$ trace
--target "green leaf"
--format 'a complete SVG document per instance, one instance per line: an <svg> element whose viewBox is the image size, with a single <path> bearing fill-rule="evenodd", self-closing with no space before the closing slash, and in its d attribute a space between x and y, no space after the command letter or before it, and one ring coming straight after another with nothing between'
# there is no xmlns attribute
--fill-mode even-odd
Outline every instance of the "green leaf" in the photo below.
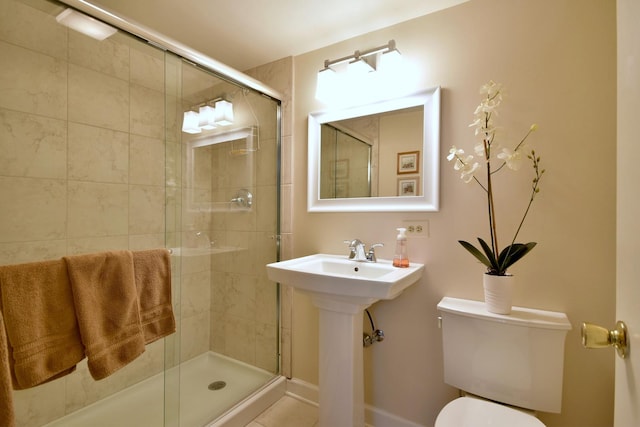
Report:
<svg viewBox="0 0 640 427"><path fill-rule="evenodd" d="M459 240L459 243L483 264L489 268L491 268L491 264L487 257L479 250L471 244L465 241Z"/></svg>
<svg viewBox="0 0 640 427"><path fill-rule="evenodd" d="M487 266L491 269L489 270L495 271L499 270L499 264L493 251L489 246L483 239L479 238L478 239L486 255L490 262L490 263L491 264Z"/></svg>
<svg viewBox="0 0 640 427"><path fill-rule="evenodd" d="M530 242L525 244L518 243L508 246L502 250L500 254L498 259L499 271L504 272L511 266L521 259L535 247L537 243L535 242Z"/></svg>

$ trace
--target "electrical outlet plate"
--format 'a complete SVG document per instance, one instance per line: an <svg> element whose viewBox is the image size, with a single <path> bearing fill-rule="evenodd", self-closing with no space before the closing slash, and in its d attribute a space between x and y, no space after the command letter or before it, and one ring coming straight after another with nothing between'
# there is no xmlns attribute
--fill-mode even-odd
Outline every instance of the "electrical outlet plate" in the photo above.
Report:
<svg viewBox="0 0 640 427"><path fill-rule="evenodd" d="M407 237L418 238L425 238L429 236L429 224L428 220L402 220L403 227L407 229Z"/></svg>

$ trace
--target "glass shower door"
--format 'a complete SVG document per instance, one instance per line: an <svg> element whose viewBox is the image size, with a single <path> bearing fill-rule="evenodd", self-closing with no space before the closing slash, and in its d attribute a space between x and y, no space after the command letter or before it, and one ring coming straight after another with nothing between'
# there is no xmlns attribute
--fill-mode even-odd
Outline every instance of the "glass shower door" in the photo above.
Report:
<svg viewBox="0 0 640 427"><path fill-rule="evenodd" d="M279 372L278 288L266 278L264 264L278 260L279 103L259 93L233 83L167 53L167 243L174 251L174 284L179 332L167 349L166 392L166 425L185 426L202 425L216 418L271 381ZM224 100L234 113L226 118L228 123L194 133L183 132L183 123L188 111L199 113L202 106L214 106Z"/></svg>

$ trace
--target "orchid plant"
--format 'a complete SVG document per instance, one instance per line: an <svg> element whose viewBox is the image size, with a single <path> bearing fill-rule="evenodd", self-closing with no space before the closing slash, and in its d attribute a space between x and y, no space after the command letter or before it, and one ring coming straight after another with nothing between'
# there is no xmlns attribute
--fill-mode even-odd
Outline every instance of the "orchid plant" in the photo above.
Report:
<svg viewBox="0 0 640 427"><path fill-rule="evenodd" d="M481 87L480 92L483 97L482 101L475 111L475 121L468 126L475 128L475 134L482 138L474 147L475 155L466 155L464 150L453 146L450 150L447 159L454 162L454 169L460 172L461 179L466 183L475 182L486 192L490 234L490 244L478 237L481 250L468 242L460 240L459 243L483 264L487 267L487 274L503 276L507 274L507 269L521 259L535 247L536 242L516 243L517 237L528 214L535 197L540 192L539 183L545 170L540 168L540 158L532 149L526 156L532 163L534 174L528 203L510 244L501 249L498 242L494 196L492 181L493 176L505 168L518 171L526 147L525 142L531 133L538 128L534 123L518 144L513 147L500 146L496 138L496 128L493 120L502 101L502 86L491 81ZM484 178L479 178L483 165L485 165Z"/></svg>

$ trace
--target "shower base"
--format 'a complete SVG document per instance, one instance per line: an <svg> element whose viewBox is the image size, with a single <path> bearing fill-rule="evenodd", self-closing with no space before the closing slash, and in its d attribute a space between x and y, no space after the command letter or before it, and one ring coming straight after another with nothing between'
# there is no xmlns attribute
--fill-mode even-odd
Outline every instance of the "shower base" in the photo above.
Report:
<svg viewBox="0 0 640 427"><path fill-rule="evenodd" d="M276 378L272 373L212 352L207 352L166 371L166 387L177 387L179 368L179 396L180 401L179 420L179 427L198 427L206 425L234 425L233 419L229 422L208 424L219 417ZM151 427L174 426L178 415L170 416L165 425L163 409L165 396L165 371L48 424L44 427ZM169 402L178 392L170 390L167 396Z"/></svg>

